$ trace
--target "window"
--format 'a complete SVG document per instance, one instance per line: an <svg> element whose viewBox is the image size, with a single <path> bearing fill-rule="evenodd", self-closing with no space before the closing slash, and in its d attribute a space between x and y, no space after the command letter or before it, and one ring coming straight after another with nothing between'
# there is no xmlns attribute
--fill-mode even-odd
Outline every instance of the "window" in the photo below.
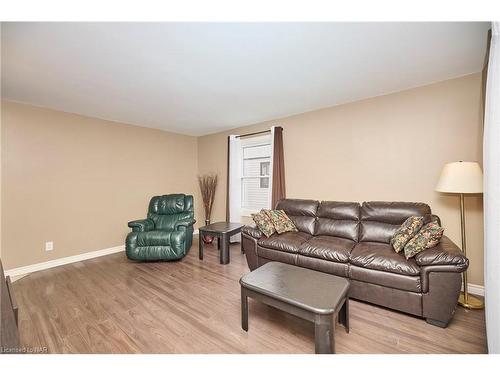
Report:
<svg viewBox="0 0 500 375"><path fill-rule="evenodd" d="M260 162L260 177L261 175L260 182L260 189L264 188L268 189L269 187L269 175L270 161L263 161L265 162Z"/></svg>
<svg viewBox="0 0 500 375"><path fill-rule="evenodd" d="M245 216L258 211L263 208L269 208L269 198L271 147L270 143L271 139L269 135L254 137L246 139L242 139L242 182L241 186L242 192L241 198L242 212Z"/></svg>

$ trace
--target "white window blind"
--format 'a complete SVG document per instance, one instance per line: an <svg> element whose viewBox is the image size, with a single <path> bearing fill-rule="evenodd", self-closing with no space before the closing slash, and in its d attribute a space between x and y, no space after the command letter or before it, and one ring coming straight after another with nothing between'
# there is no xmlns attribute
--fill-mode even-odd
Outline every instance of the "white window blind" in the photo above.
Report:
<svg viewBox="0 0 500 375"><path fill-rule="evenodd" d="M270 135L242 139L241 168L242 166L241 181L241 204L243 214L247 214L258 211L263 208L269 208L269 180L271 156L271 139Z"/></svg>

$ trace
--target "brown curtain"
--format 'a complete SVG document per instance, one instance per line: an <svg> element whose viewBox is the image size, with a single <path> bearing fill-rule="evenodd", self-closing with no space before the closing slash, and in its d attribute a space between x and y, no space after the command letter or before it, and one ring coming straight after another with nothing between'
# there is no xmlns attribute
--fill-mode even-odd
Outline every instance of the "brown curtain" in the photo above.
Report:
<svg viewBox="0 0 500 375"><path fill-rule="evenodd" d="M275 208L278 201L286 197L285 180L284 158L283 137L283 127L274 127L273 154L273 160L272 183L272 187L271 204L272 208Z"/></svg>

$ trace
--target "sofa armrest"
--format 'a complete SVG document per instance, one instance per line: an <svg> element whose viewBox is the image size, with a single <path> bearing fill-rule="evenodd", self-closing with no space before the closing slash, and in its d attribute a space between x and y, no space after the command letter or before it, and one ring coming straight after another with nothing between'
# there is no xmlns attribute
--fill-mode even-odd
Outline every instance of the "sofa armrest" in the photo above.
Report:
<svg viewBox="0 0 500 375"><path fill-rule="evenodd" d="M193 224L197 222L196 221L195 219L191 219L189 220L184 220L178 221L175 225L175 230L182 230L186 229L190 226L195 225Z"/></svg>
<svg viewBox="0 0 500 375"><path fill-rule="evenodd" d="M147 219L130 221L127 226L131 228L133 232L145 232L149 231L154 230L154 223L151 219Z"/></svg>
<svg viewBox="0 0 500 375"><path fill-rule="evenodd" d="M447 237L443 236L439 244L432 248L422 251L415 256L415 260L418 265L422 267L429 266L442 266L446 265L455 266L456 272L464 272L468 267L469 261L463 254L459 247L455 244Z"/></svg>
<svg viewBox="0 0 500 375"><path fill-rule="evenodd" d="M241 229L242 233L244 233L251 237L255 238L256 239L260 239L262 236L262 232L257 228L255 224L251 225L246 225Z"/></svg>

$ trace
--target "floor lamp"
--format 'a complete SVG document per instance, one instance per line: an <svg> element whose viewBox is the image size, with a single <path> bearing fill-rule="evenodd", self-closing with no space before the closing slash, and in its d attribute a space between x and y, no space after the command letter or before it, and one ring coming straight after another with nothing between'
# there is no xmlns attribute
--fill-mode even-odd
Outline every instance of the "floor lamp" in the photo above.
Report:
<svg viewBox="0 0 500 375"><path fill-rule="evenodd" d="M462 246L462 250L465 256L467 256L466 247L465 213L464 200L464 194L477 194L483 192L483 181L482 170L477 162L466 162L460 161L446 164L442 171L437 185L435 190L439 192L446 193L459 194L460 200L461 234ZM460 305L470 309L480 309L484 307L483 301L473 296L468 294L467 270L463 272L463 291L460 296L458 302Z"/></svg>

